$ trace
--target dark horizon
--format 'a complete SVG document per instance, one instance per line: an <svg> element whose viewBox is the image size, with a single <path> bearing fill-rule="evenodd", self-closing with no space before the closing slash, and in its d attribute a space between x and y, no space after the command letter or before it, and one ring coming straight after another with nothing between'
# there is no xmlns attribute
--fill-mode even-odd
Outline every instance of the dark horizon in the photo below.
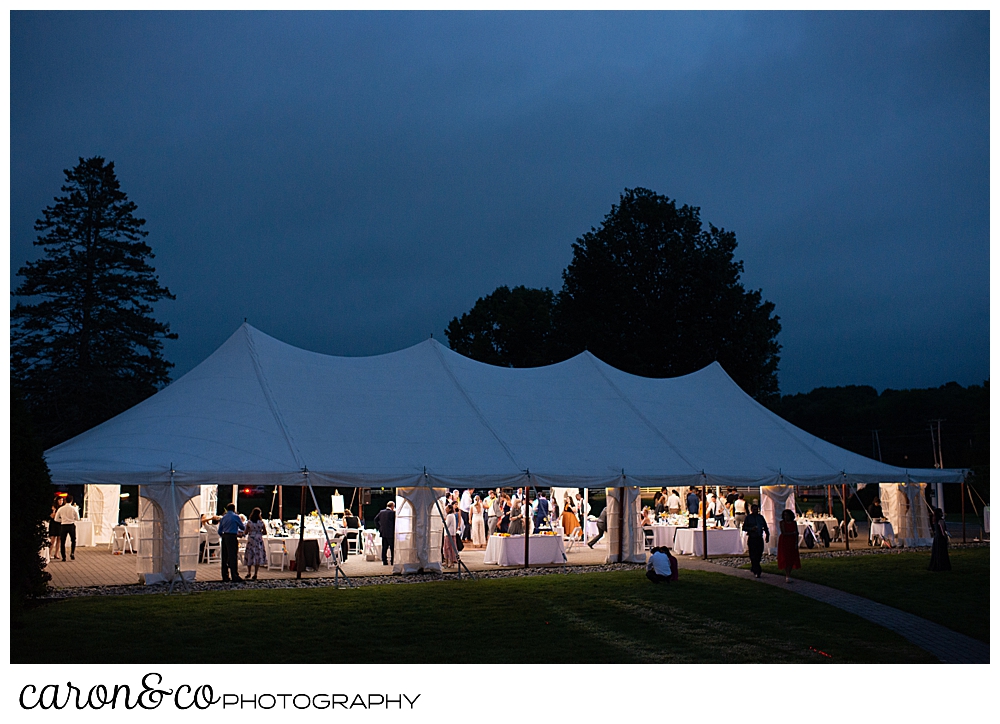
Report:
<svg viewBox="0 0 1000 724"><path fill-rule="evenodd" d="M989 376L989 18L988 12L545 13L257 13L11 12L11 289L19 267L38 256L32 226L79 158L100 155L115 162L120 184L147 223L159 278L178 298L156 308L180 338L165 345L175 380L211 354L244 321L292 345L327 354L362 356L405 348L432 335L445 344L444 327L499 285L558 288L575 239L601 222L624 188L642 186L701 209L702 220L735 232L746 285L774 303L781 320L781 394L854 384L896 389L982 384Z"/></svg>

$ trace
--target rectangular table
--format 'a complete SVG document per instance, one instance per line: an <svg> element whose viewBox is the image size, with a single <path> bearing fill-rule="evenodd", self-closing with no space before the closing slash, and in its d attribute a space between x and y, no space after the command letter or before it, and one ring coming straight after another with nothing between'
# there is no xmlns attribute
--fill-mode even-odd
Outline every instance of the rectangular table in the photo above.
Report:
<svg viewBox="0 0 1000 724"><path fill-rule="evenodd" d="M653 533L653 547L667 547L672 548L674 547L676 531L683 529L678 526L654 524L650 527Z"/></svg>
<svg viewBox="0 0 1000 724"><path fill-rule="evenodd" d="M89 519L79 519L76 524L77 545L80 547L90 547L94 546L93 535L93 522Z"/></svg>
<svg viewBox="0 0 1000 724"><path fill-rule="evenodd" d="M524 536L503 537L495 534L489 538L484 556L484 563L505 566L524 565ZM529 543L529 564L560 564L566 562L566 558L562 536L531 535Z"/></svg>
<svg viewBox="0 0 1000 724"><path fill-rule="evenodd" d="M732 528L725 528L721 529L708 529L708 555L742 555L746 550L744 536L740 530ZM678 528L675 533L674 540L674 550L678 553L698 556L704 554L702 529Z"/></svg>

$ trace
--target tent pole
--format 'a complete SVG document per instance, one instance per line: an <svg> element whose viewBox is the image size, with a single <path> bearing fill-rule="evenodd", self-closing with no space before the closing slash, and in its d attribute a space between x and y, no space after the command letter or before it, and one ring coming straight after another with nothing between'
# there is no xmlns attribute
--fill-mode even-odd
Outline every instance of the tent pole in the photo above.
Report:
<svg viewBox="0 0 1000 724"><path fill-rule="evenodd" d="M278 516L280 520L284 520L283 515L283 486L279 485L278 488Z"/></svg>
<svg viewBox="0 0 1000 724"><path fill-rule="evenodd" d="M849 542L849 524L848 503L848 499L846 493L846 484L842 483L841 490L842 499L844 507L844 524L845 532L844 536L845 546L845 551L850 551Z"/></svg>
<svg viewBox="0 0 1000 724"><path fill-rule="evenodd" d="M962 503L961 507L962 529L962 540L963 544L966 543L966 527L965 504L965 494L966 484L963 476L962 487Z"/></svg>
<svg viewBox="0 0 1000 724"><path fill-rule="evenodd" d="M707 528L707 494L706 479L703 473L702 498L701 504L702 516L703 544L703 559L708 561Z"/></svg>
<svg viewBox="0 0 1000 724"><path fill-rule="evenodd" d="M304 519L304 510L306 503L304 483L300 488L300 537L298 551L302 551L301 559L304 561L304 532L305 528ZM302 567L296 560L296 579L301 579L302 575ZM296 559L301 558L297 554Z"/></svg>
<svg viewBox="0 0 1000 724"><path fill-rule="evenodd" d="M232 487L232 501L235 507L236 505L236 512L238 513L237 499L238 495L238 485L234 484Z"/></svg>
<svg viewBox="0 0 1000 724"><path fill-rule="evenodd" d="M529 515L530 511L529 502L529 492L531 479L530 475L530 471L526 470L526 477L527 481L524 488L524 498L522 502L522 509L525 541L524 550L524 568L528 569L530 560L529 553Z"/></svg>

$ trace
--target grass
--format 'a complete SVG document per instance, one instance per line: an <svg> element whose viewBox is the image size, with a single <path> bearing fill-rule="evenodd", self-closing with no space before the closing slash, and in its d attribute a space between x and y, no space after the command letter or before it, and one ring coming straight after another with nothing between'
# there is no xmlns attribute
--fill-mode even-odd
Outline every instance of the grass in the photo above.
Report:
<svg viewBox="0 0 1000 724"><path fill-rule="evenodd" d="M989 639L989 548L972 548L949 551L953 571L935 573L928 570L930 552L922 552L831 558L802 557L802 569L793 572L793 577L843 590L914 614L987 643ZM775 564L764 565L765 572L780 573Z"/></svg>
<svg viewBox="0 0 1000 724"><path fill-rule="evenodd" d="M179 596L154 595L77 598L44 604L28 612L11 634L11 663L208 663L259 660L298 663L339 661L346 650L368 663L594 663L694 662L703 663L891 663L934 662L935 658L891 632L822 603L772 587L714 573L683 571L680 581L665 586L648 583L642 570L366 587L353 590L307 589L217 591ZM61 623L71 622L75 640L88 642L86 646L68 648ZM481 639L489 631L490 647L464 647L455 643Z"/></svg>

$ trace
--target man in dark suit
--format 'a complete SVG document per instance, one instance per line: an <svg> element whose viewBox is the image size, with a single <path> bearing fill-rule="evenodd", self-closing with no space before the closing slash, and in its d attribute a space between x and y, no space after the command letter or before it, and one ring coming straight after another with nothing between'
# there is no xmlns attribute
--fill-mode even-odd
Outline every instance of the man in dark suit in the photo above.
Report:
<svg viewBox="0 0 1000 724"><path fill-rule="evenodd" d="M536 509L534 515L534 529L537 531L549 517L549 503L543 492L539 492L537 502Z"/></svg>
<svg viewBox="0 0 1000 724"><path fill-rule="evenodd" d="M375 524L379 531L382 541L382 555L383 565L389 565L394 562L394 535L395 521L394 502L390 500L384 509L377 514L374 520ZM387 560L387 550L389 554L389 560Z"/></svg>

